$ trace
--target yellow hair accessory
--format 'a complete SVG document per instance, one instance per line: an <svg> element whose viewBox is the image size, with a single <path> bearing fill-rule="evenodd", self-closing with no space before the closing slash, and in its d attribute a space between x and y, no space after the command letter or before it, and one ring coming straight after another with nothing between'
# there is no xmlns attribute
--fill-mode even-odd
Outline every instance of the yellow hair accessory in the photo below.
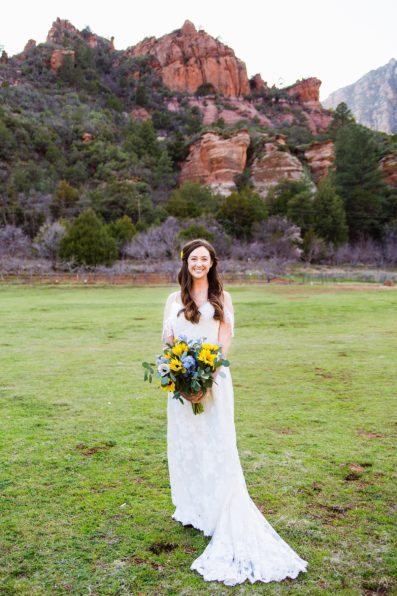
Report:
<svg viewBox="0 0 397 596"><path fill-rule="evenodd" d="M180 254L180 258L183 259L184 254L183 256L183 250L181 250Z"/></svg>

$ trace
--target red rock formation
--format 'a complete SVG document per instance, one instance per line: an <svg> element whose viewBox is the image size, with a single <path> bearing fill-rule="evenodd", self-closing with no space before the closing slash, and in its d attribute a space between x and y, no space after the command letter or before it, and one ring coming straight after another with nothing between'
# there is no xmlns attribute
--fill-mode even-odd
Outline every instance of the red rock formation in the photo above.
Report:
<svg viewBox="0 0 397 596"><path fill-rule="evenodd" d="M86 43L92 48L97 48L98 46L98 38L96 35L90 34L86 39Z"/></svg>
<svg viewBox="0 0 397 596"><path fill-rule="evenodd" d="M382 172L383 178L385 183L393 187L397 187L397 154L393 153L385 156L381 159L380 164L380 168Z"/></svg>
<svg viewBox="0 0 397 596"><path fill-rule="evenodd" d="M93 139L94 138L93 134L88 132L84 132L82 136L82 140L85 144L90 143Z"/></svg>
<svg viewBox="0 0 397 596"><path fill-rule="evenodd" d="M255 118L261 125L271 126L271 121L262 113L258 111L253 103L242 98L229 98L227 102L227 108L218 107L215 97L211 96L201 97L192 96L188 98L189 106L197 106L203 116L203 121L204 125L210 125L215 123L218 119L222 118L227 126L234 124L243 120L252 120ZM174 99L169 102L167 107L170 111L177 112L180 110L179 103Z"/></svg>
<svg viewBox="0 0 397 596"><path fill-rule="evenodd" d="M50 64L51 68L54 72L56 72L62 64L66 56L71 56L74 63L75 57L75 52L72 50L62 49L58 49L60 50L54 50L51 56Z"/></svg>
<svg viewBox="0 0 397 596"><path fill-rule="evenodd" d="M112 37L110 41L103 38L95 34L91 34L86 31L81 32L67 20L61 19L57 17L48 33L46 41L49 43L53 43L59 45L63 45L64 41L79 39L85 42L90 48L104 47L108 47L109 50L114 51L114 37Z"/></svg>
<svg viewBox="0 0 397 596"><path fill-rule="evenodd" d="M265 144L266 151L264 155L255 159L251 168L251 178L254 188L262 197L266 197L271 187L276 185L282 178L286 178L290 180L298 180L302 177L303 171L303 167L301 163L297 158L286 151L279 149L279 143L270 142Z"/></svg>
<svg viewBox="0 0 397 596"><path fill-rule="evenodd" d="M23 50L23 54L25 55L29 53L30 50L35 48L36 46L36 41L33 39L29 39L25 46Z"/></svg>
<svg viewBox="0 0 397 596"><path fill-rule="evenodd" d="M319 90L321 85L321 81L314 77L298 81L293 85L286 89L288 93L291 97L295 97L301 103L310 103L319 104Z"/></svg>
<svg viewBox="0 0 397 596"><path fill-rule="evenodd" d="M83 39L80 33L68 20L64 20L57 17L56 21L53 22L52 26L47 35L46 42L49 43L62 44L65 39L73 38L77 37Z"/></svg>
<svg viewBox="0 0 397 596"><path fill-rule="evenodd" d="M305 151L304 156L308 163L311 172L316 183L324 177L328 175L329 170L335 158L334 149L334 144L332 140L325 140L327 141L316 142L312 143Z"/></svg>
<svg viewBox="0 0 397 596"><path fill-rule="evenodd" d="M250 86L252 91L257 92L267 91L268 87L267 82L263 81L263 80L260 74L255 74L250 81Z"/></svg>
<svg viewBox="0 0 397 596"><path fill-rule="evenodd" d="M250 138L247 129L242 129L233 136L225 139L213 132L208 132L203 135L200 140L191 146L188 158L182 165L180 179L180 183L187 181L194 181L209 186L217 192L226 196L235 190L234 178L236 174L241 174L246 166L247 154L247 149L250 143Z"/></svg>
<svg viewBox="0 0 397 596"><path fill-rule="evenodd" d="M65 58L65 56L70 56L72 57L74 63L75 55L74 50L54 50L51 55L51 70L52 70L56 72L63 62Z"/></svg>
<svg viewBox="0 0 397 596"><path fill-rule="evenodd" d="M229 97L244 95L249 93L249 87L245 63L236 58L232 49L212 37L203 31L197 31L191 21L186 21L181 29L157 39L153 37L147 38L135 46L126 50L126 55L139 56L148 54L154 56L157 60L157 69L161 76L165 85L172 90L193 93L203 84L211 84L215 90Z"/></svg>
<svg viewBox="0 0 397 596"><path fill-rule="evenodd" d="M142 122L147 120L151 117L150 114L145 108L141 107L136 107L138 108L134 108L131 112L131 115L134 119Z"/></svg>

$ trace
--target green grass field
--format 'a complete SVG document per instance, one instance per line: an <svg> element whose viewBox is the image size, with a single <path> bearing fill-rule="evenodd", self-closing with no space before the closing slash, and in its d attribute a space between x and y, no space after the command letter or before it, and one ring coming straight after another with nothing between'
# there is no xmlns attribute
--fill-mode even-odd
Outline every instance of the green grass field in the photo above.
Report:
<svg viewBox="0 0 397 596"><path fill-rule="evenodd" d="M235 338L229 355L235 392L235 417L240 457L251 497L280 535L309 563L308 573L278 584L247 583L231 589L218 582L207 583L189 566L210 541L198 531L173 521L166 453L166 400L163 392L143 381L142 360L151 360L161 349L162 308L167 295L177 287L44 287L0 285L0 447L0 594L146 595L279 594L396 594L396 495L397 291L391 288L316 286L229 286L236 314Z"/></svg>

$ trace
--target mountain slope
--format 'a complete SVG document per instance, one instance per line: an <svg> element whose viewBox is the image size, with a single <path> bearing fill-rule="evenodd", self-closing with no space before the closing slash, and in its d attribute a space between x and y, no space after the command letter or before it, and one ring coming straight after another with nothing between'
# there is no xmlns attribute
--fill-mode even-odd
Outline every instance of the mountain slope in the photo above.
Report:
<svg viewBox="0 0 397 596"><path fill-rule="evenodd" d="M327 108L334 108L341 102L345 102L350 108L358 122L372 129L392 134L397 132L397 62L393 57L387 64L375 70L370 71L356 82L348 86L331 93L327 99L321 103Z"/></svg>

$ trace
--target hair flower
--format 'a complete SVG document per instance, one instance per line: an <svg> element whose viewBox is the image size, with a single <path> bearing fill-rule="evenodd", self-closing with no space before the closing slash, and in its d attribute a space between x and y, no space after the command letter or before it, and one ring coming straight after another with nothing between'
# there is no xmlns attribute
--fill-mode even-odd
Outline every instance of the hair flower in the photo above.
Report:
<svg viewBox="0 0 397 596"><path fill-rule="evenodd" d="M184 254L183 256L183 250L181 250L180 254L180 258L183 259Z"/></svg>

